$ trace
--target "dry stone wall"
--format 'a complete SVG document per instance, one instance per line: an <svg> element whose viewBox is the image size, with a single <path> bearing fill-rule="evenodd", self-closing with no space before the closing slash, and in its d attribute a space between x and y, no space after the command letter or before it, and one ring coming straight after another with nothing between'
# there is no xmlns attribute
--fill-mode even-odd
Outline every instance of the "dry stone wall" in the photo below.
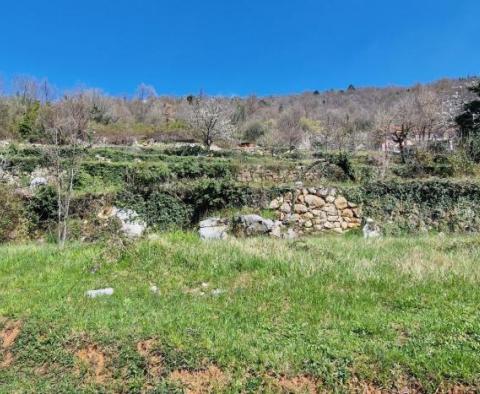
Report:
<svg viewBox="0 0 480 394"><path fill-rule="evenodd" d="M300 188L276 198L270 202L269 208L276 210L279 220L296 229L299 234L314 232L332 231L341 233L361 226L361 209L354 203L350 202L334 188L322 188Z"/></svg>
<svg viewBox="0 0 480 394"><path fill-rule="evenodd" d="M237 181L245 183L281 182L285 183L299 181L317 181L322 178L323 175L321 171L317 169L313 169L309 171L305 171L305 167L301 166L298 166L294 168L284 168L268 169L261 166L256 166L248 168L244 168L240 170L236 177Z"/></svg>

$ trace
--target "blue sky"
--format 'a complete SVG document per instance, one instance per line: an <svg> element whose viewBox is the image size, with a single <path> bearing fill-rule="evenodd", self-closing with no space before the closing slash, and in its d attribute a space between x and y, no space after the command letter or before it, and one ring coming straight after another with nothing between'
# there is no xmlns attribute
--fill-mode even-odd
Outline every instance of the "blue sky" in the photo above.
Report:
<svg viewBox="0 0 480 394"><path fill-rule="evenodd" d="M98 87L112 94L132 93L140 82L152 84L162 94L180 94L196 93L201 89L210 94L283 94L317 89L344 88L351 83L357 86L407 85L447 77L478 75L480 70L480 0L231 0L185 0L181 1L145 0L64 0L34 1L16 0L3 2L0 8L0 73L7 79L16 73L45 77L61 88L70 88L80 84Z"/></svg>

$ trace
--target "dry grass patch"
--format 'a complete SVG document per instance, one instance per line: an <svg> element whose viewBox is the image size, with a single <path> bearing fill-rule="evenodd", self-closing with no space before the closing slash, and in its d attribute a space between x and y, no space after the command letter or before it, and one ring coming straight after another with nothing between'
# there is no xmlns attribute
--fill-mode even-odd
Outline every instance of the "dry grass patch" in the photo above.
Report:
<svg viewBox="0 0 480 394"><path fill-rule="evenodd" d="M284 393L299 394L316 394L321 392L318 389L318 382L313 378L309 376L305 375L299 375L291 377L283 376L275 378L271 381L272 389L278 392Z"/></svg>
<svg viewBox="0 0 480 394"><path fill-rule="evenodd" d="M173 383L177 383L182 386L187 394L198 394L220 392L226 388L230 381L230 377L216 366L210 366L206 369L197 371L181 370L173 371L169 376L169 380Z"/></svg>

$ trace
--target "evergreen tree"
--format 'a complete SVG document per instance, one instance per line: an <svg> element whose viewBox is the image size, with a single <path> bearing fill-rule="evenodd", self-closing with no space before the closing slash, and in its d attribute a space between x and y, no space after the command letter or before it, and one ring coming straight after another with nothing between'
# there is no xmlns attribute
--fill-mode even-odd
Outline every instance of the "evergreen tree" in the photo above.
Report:
<svg viewBox="0 0 480 394"><path fill-rule="evenodd" d="M475 99L464 105L464 112L457 116L455 120L459 128L459 136L463 147L468 156L475 162L480 162L480 81L474 86L469 89L478 95L479 99Z"/></svg>

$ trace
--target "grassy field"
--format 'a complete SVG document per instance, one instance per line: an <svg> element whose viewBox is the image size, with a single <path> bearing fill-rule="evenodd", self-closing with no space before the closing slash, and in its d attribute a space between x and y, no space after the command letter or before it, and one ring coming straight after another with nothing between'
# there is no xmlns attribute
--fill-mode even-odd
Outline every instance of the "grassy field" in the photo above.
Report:
<svg viewBox="0 0 480 394"><path fill-rule="evenodd" d="M427 236L366 241L355 235L343 237L327 236L290 242L267 239L232 240L219 243L202 243L194 233L172 233L122 249L114 246L72 244L62 251L52 245L5 246L0 249L0 393L155 392L371 392L382 389L386 392L446 392L450 390L478 392L480 386L480 237ZM91 300L84 295L86 290L113 286L115 294Z"/></svg>

